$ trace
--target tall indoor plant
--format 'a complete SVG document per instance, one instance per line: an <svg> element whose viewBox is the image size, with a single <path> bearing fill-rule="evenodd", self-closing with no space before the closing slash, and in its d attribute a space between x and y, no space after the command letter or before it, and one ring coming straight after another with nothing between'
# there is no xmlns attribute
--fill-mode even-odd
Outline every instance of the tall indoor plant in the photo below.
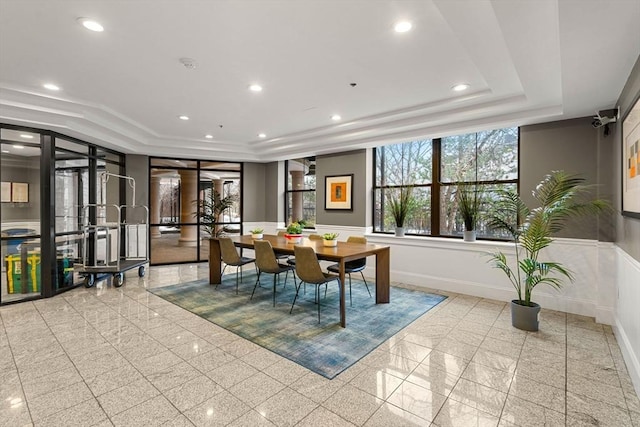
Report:
<svg viewBox="0 0 640 427"><path fill-rule="evenodd" d="M458 209L464 223L464 241L476 241L476 229L480 214L480 210L482 205L482 193L478 190L476 185L470 184L459 184L456 194L456 198L458 203Z"/></svg>
<svg viewBox="0 0 640 427"><path fill-rule="evenodd" d="M396 227L395 234L400 237L404 236L404 223L411 210L413 199L413 187L401 187L396 192L392 192L389 199L389 205Z"/></svg>
<svg viewBox="0 0 640 427"><path fill-rule="evenodd" d="M224 212L233 206L237 199L237 195L233 194L222 197L219 192L213 190L211 196L203 198L199 202L198 210L192 214L193 216L199 218L201 225L208 234L212 237L219 237L224 230L224 228L220 223Z"/></svg>
<svg viewBox="0 0 640 427"><path fill-rule="evenodd" d="M573 274L559 262L540 260L541 251L553 242L553 235L564 228L568 219L576 216L601 212L608 206L607 202L600 200L589 200L584 197L590 187L584 184L584 179L561 171L553 171L542 180L531 194L540 205L532 210L524 203L519 194L506 190L498 190L498 197L488 224L493 229L504 231L510 235L515 245L515 266L510 265L505 254L500 251L491 255L494 267L500 269L505 273L517 292L517 299L512 300L511 308L513 327L529 331L537 331L540 305L532 301L532 293L537 285L546 284L558 290L562 288L565 280L573 281Z"/></svg>

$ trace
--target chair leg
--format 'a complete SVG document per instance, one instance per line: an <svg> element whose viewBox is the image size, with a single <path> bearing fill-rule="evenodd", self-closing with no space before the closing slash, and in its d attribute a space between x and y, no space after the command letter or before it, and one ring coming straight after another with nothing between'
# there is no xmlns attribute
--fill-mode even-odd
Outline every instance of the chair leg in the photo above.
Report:
<svg viewBox="0 0 640 427"><path fill-rule="evenodd" d="M226 262L221 272L220 279L221 282L224 275L224 272L227 266ZM220 283L216 284L215 290L216 288L217 290L217 286L218 287Z"/></svg>
<svg viewBox="0 0 640 427"><path fill-rule="evenodd" d="M255 284L251 295L250 300L252 299L256 289L259 283L261 271L258 271L258 274L257 279Z"/></svg>
<svg viewBox="0 0 640 427"><path fill-rule="evenodd" d="M362 276L363 282L364 280L365 285L370 297L372 297L372 295L370 291L367 283L365 279L364 275L362 271L360 271L360 272Z"/></svg>
<svg viewBox="0 0 640 427"><path fill-rule="evenodd" d="M300 285L296 285L296 294L295 294L293 302L290 310L290 314L292 314L292 311L298 296L298 294L300 287L303 283L301 280Z"/></svg>
<svg viewBox="0 0 640 427"><path fill-rule="evenodd" d="M350 305L352 308L352 298L351 281L351 273L347 274L349 275L349 284L350 300Z"/></svg>
<svg viewBox="0 0 640 427"><path fill-rule="evenodd" d="M276 286L279 281L279 275L277 272L275 275L274 273L273 284L273 305L275 308L276 298Z"/></svg>
<svg viewBox="0 0 640 427"><path fill-rule="evenodd" d="M320 307L319 296L320 290L320 286L319 283L316 287L317 291L317 296L318 304L317 302L318 310L318 323L320 323Z"/></svg>
<svg viewBox="0 0 640 427"><path fill-rule="evenodd" d="M241 267L237 266L236 271L236 294L238 294L238 269Z"/></svg>

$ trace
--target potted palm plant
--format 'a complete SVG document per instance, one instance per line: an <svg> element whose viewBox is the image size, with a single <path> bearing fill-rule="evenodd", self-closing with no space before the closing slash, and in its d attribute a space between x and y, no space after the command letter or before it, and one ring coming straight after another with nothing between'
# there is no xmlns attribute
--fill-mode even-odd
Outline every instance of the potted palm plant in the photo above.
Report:
<svg viewBox="0 0 640 427"><path fill-rule="evenodd" d="M198 203L198 210L192 213L193 216L199 219L202 228L212 237L219 237L224 230L224 226L220 224L224 212L233 206L237 199L237 195L231 194L224 197L221 197L220 193L214 190L209 198L204 198L198 202L199 201L194 201L194 203Z"/></svg>
<svg viewBox="0 0 640 427"><path fill-rule="evenodd" d="M482 205L482 195L475 185L467 184L459 185L456 193L456 197L458 204L458 209L464 223L464 232L463 230L464 241L468 241L471 242L476 240L476 229L480 214L480 210Z"/></svg>
<svg viewBox="0 0 640 427"><path fill-rule="evenodd" d="M587 200L584 195L590 187L583 184L585 179L559 171L554 171L545 177L531 194L540 205L532 210L524 203L519 194L506 190L497 191L498 198L488 223L491 228L507 232L515 243L515 263L512 268L504 252L498 252L491 255L493 266L503 271L517 292L517 298L511 301L512 325L517 328L528 331L537 331L540 305L532 301L532 293L537 285L546 284L558 290L562 288L565 280L573 281L573 274L559 262L541 260L541 251L549 246L553 241L553 235L563 229L568 219L585 214L599 213L607 207L608 203L602 200Z"/></svg>
<svg viewBox="0 0 640 427"><path fill-rule="evenodd" d="M396 236L400 237L404 236L404 223L411 210L413 198L413 187L400 187L397 192L392 192L389 201L390 209L396 226L395 233Z"/></svg>
<svg viewBox="0 0 640 427"><path fill-rule="evenodd" d="M324 246L328 247L332 247L337 246L337 238L339 234L337 233L324 233L322 237L323 237L323 240Z"/></svg>

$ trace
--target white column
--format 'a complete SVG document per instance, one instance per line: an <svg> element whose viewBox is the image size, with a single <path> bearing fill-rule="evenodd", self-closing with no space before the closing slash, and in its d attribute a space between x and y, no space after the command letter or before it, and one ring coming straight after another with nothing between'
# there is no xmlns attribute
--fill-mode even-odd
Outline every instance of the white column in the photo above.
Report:
<svg viewBox="0 0 640 427"><path fill-rule="evenodd" d="M292 221L297 221L303 219L303 193L299 192L292 192L292 210L291 215L292 217ZM304 188L304 171L290 171L292 179L292 190L299 190Z"/></svg>
<svg viewBox="0 0 640 427"><path fill-rule="evenodd" d="M197 199L197 176L195 170L179 170L181 186L181 204L180 223L192 223L197 220L193 213L197 211L196 201ZM179 246L197 246L197 226L181 226L180 231Z"/></svg>

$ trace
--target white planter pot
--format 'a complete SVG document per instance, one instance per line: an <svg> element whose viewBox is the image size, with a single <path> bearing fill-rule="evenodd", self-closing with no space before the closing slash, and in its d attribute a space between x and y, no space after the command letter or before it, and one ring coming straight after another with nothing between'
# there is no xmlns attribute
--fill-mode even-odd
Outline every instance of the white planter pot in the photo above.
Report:
<svg viewBox="0 0 640 427"><path fill-rule="evenodd" d="M395 230L395 236L400 237L404 237L405 233L404 232L404 227L396 227Z"/></svg>
<svg viewBox="0 0 640 427"><path fill-rule="evenodd" d="M476 232L475 230L472 230L468 231L463 231L464 241L469 242L477 241L476 240Z"/></svg>
<svg viewBox="0 0 640 427"><path fill-rule="evenodd" d="M253 235L252 233L252 238L255 239L262 239L263 237L263 233L254 233Z"/></svg>
<svg viewBox="0 0 640 427"><path fill-rule="evenodd" d="M300 243L302 242L303 236L302 234L296 235L289 234L285 234L285 236L284 236L287 241L287 243L295 244Z"/></svg>
<svg viewBox="0 0 640 427"><path fill-rule="evenodd" d="M326 247L333 247L337 246L337 240L333 239L335 240L323 240L325 248Z"/></svg>

